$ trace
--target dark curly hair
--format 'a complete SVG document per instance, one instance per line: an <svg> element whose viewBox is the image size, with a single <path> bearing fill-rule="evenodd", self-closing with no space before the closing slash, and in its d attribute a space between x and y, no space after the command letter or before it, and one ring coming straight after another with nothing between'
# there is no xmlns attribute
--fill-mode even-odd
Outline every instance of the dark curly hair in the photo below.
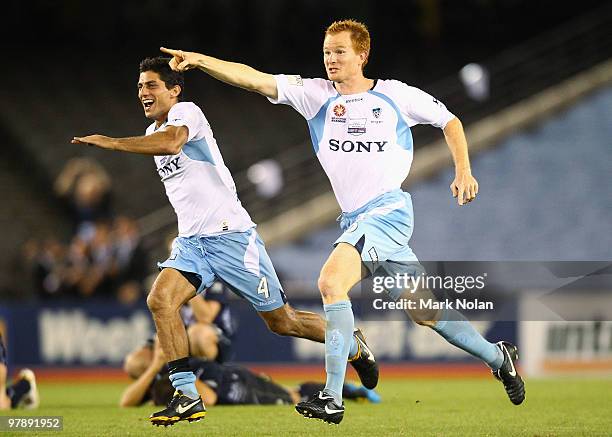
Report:
<svg viewBox="0 0 612 437"><path fill-rule="evenodd" d="M160 78L165 84L168 89L178 85L182 89L178 96L179 101L183 101L184 89L184 77L182 73L172 70L169 65L170 58L159 56L158 57L146 58L140 62L139 69L140 73L151 71L159 74Z"/></svg>

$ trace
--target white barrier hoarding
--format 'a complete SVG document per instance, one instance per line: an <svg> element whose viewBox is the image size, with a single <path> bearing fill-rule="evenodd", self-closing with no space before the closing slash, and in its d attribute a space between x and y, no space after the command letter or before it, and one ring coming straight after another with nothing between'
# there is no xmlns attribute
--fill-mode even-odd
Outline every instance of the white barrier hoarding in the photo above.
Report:
<svg viewBox="0 0 612 437"><path fill-rule="evenodd" d="M555 295L552 303L550 298L544 300L540 297L527 297L521 300L519 334L521 353L521 365L528 376L540 376L564 374L571 375L612 374L612 309L609 292L600 292L586 291L572 296Z"/></svg>

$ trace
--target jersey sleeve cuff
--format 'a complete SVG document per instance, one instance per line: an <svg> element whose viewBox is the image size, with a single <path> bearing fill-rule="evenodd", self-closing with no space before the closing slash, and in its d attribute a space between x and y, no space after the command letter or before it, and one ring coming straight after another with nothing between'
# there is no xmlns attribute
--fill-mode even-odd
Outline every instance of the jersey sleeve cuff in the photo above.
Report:
<svg viewBox="0 0 612 437"><path fill-rule="evenodd" d="M443 130L449 122L456 118L456 116L452 113L449 111L448 110L446 114L443 118L441 122L437 127L438 127Z"/></svg>
<svg viewBox="0 0 612 437"><path fill-rule="evenodd" d="M284 89L286 85L286 79L284 75L281 74L277 75L273 75L276 82L277 88L277 99L273 99L267 96L267 98L271 103L276 104L282 104L286 103L285 92L284 94Z"/></svg>

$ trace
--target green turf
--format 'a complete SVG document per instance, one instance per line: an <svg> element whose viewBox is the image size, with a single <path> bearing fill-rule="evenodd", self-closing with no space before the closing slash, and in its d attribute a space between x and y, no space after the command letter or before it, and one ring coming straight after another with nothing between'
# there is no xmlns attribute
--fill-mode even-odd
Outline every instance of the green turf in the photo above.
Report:
<svg viewBox="0 0 612 437"><path fill-rule="evenodd" d="M41 408L34 412L18 410L16 414L61 415L65 418L63 435L78 436L98 435L137 436L143 435L178 436L188 435L225 436L235 435L254 436L274 435L287 436L319 436L334 435L367 436L457 435L464 436L489 435L554 436L568 435L577 436L612 435L612 379L564 379L527 381L527 401L517 408L508 401L501 385L495 381L486 379L440 380L422 380L389 380L379 385L383 403L377 405L348 403L344 420L339 427L301 418L290 406L211 407L205 420L192 423L179 423L168 429L153 427L146 419L155 407L149 406L126 409L117 408L117 401L123 386L116 384L42 384L40 388L42 403ZM50 436L55 433L45 432L38 435ZM20 433L16 435L36 435L32 433Z"/></svg>

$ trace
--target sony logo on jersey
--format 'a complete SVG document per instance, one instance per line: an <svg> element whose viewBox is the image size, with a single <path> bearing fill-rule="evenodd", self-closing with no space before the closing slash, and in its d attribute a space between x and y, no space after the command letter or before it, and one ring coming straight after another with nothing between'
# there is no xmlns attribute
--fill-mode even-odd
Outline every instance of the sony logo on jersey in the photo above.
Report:
<svg viewBox="0 0 612 437"><path fill-rule="evenodd" d="M365 152L363 151L369 152L373 151L378 152L383 152L385 147L388 142L386 141L369 141L365 142L357 141L346 140L341 143L340 144L340 140L334 139L329 139L329 149L333 151L354 152Z"/></svg>
<svg viewBox="0 0 612 437"><path fill-rule="evenodd" d="M162 179L177 170L180 169L179 162L179 156L176 156L176 157L157 169L157 171L159 175ZM164 162L163 160L162 163Z"/></svg>

